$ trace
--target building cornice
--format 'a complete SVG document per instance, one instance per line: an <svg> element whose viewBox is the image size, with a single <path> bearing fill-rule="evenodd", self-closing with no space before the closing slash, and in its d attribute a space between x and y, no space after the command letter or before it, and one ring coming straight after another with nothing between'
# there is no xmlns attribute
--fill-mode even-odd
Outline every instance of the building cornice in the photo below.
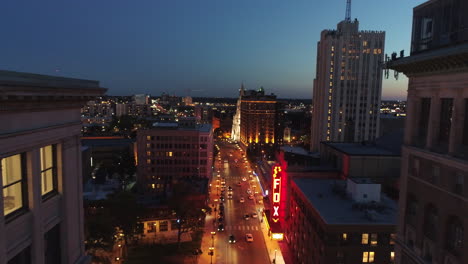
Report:
<svg viewBox="0 0 468 264"><path fill-rule="evenodd" d="M467 71L468 69L468 43L439 49L430 50L402 58L395 59L386 63L386 68L401 72L410 77L432 74L440 74L445 73Z"/></svg>

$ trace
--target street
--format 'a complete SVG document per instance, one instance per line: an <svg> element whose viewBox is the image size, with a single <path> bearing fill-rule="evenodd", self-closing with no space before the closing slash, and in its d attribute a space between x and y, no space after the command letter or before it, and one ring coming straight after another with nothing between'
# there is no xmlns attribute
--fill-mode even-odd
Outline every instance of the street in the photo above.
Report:
<svg viewBox="0 0 468 264"><path fill-rule="evenodd" d="M218 142L219 149L219 153L215 158L215 175L211 183L210 205L215 205L216 211L213 210L211 217L208 217L202 244L203 256L199 259L199 263L271 263L268 250L266 246L260 222L262 218L261 210L263 201L261 188L255 176L253 176L250 166L240 149L237 148L237 145L224 142ZM247 242L246 234L251 234L253 238L253 242ZM230 237L232 234L235 239L236 243L230 243ZM212 246L214 252L213 256L208 255ZM222 223L225 231L218 230ZM220 202L223 202L224 209L220 209ZM218 219L220 215L224 216L222 222ZM221 201L221 197L224 197L224 202ZM232 192L232 198L228 197ZM244 218L245 214L250 217ZM213 230L216 233L212 235Z"/></svg>

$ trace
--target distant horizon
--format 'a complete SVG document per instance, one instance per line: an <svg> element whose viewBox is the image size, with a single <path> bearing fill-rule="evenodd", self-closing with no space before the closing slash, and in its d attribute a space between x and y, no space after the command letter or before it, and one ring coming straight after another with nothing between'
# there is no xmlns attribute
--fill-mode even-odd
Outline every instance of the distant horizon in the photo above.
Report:
<svg viewBox="0 0 468 264"><path fill-rule="evenodd" d="M2 4L3 14L0 18L0 23L9 26L0 28L0 35L9 36L0 42L0 69L73 78L97 80L113 94L138 93L159 94L163 92L185 95L202 96L235 97L241 84L245 84L247 89L257 89L262 85L268 93L272 92L283 98L312 98L313 81L316 73L316 60L317 46L322 30L335 29L337 24L344 19L346 1L341 0L319 1L298 0L293 2L262 0L252 1L248 0L226 1L212 0L196 1L140 0L137 4L124 0L102 1L74 1L65 3L59 0L35 1L36 2L8 1ZM426 0L407 0L403 1L353 1L351 19L358 18L360 30L372 30L385 31L386 37L384 53L389 54L395 51L410 50L413 8ZM382 97L386 99L406 100L407 78L402 75L398 81L392 77L383 81Z"/></svg>

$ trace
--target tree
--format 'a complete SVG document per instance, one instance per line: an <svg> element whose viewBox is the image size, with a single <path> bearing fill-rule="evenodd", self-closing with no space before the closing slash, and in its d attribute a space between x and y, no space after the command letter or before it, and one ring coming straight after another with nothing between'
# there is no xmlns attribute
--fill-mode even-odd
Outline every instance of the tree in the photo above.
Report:
<svg viewBox="0 0 468 264"><path fill-rule="evenodd" d="M169 205L176 217L176 221L178 230L178 236L177 241L179 249L180 247L181 237L183 233L186 233L192 231L196 231L202 228L204 224L204 219L206 215L207 210L206 205L197 204L193 199L197 194L193 187L187 182L179 182L173 186L173 194L169 201Z"/></svg>
<svg viewBox="0 0 468 264"><path fill-rule="evenodd" d="M139 216L143 214L143 208L137 203L135 195L133 193L126 191L122 191L115 194L109 198L106 202L113 220L114 226L121 230L124 234L124 238L126 243L128 242L128 238L132 238L133 236L137 235L141 232L141 228L139 228L138 221Z"/></svg>

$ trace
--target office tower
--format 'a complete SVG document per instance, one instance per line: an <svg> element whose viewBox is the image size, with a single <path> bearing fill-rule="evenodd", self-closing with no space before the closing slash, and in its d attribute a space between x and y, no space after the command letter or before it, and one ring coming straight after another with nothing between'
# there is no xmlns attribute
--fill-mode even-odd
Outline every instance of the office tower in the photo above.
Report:
<svg viewBox="0 0 468 264"><path fill-rule="evenodd" d="M455 264L468 263L468 189L466 183L468 179L468 30L468 2L460 0L432 0L415 7L413 11L413 29L410 56L396 59L387 63L387 67L403 73L409 77L407 117L402 158L400 189L399 217L397 239L397 253L398 263L432 263Z"/></svg>
<svg viewBox="0 0 468 264"><path fill-rule="evenodd" d="M3 212L0 216L0 263L34 263L41 264L76 263L90 263L90 259L85 254L83 216L80 129L81 131L80 110L86 102L104 94L106 90L99 86L99 82L34 74L5 71L0 71L0 154L0 184L3 190L0 200L0 208Z"/></svg>
<svg viewBox="0 0 468 264"><path fill-rule="evenodd" d="M321 32L321 38L317 46L316 77L314 81L313 96L313 108L311 134L311 151L318 153L321 141L350 142L361 142L375 139L379 134L379 112L381 96L382 78L381 66L383 61L385 34L383 31L359 31L359 23L357 19L353 21L346 19L338 24L336 30L325 30Z"/></svg>
<svg viewBox="0 0 468 264"><path fill-rule="evenodd" d="M282 134L277 132L278 129L276 125L278 103L274 94L266 95L264 89L261 87L258 91L250 90L245 91L241 97L240 126L240 141L244 148L248 148L255 151L271 147L278 144L282 141Z"/></svg>
<svg viewBox="0 0 468 264"><path fill-rule="evenodd" d="M211 124L195 124L195 118L187 118L185 119L180 119L178 123L155 123L151 129L142 129L137 132L137 182L142 193L150 197L159 197L167 195L171 190L171 186L179 180L188 178L203 179L210 179L212 174L213 153L213 136Z"/></svg>

